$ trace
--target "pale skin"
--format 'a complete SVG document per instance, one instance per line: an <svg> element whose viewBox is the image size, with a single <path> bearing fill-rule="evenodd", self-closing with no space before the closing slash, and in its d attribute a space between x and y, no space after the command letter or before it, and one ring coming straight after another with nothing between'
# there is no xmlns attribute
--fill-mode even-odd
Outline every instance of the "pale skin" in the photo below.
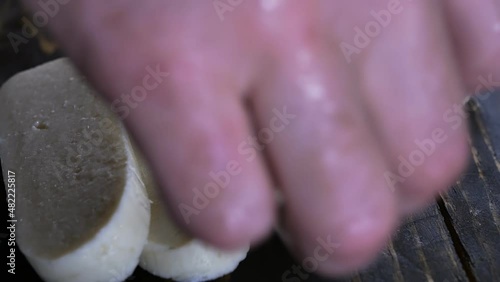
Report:
<svg viewBox="0 0 500 282"><path fill-rule="evenodd" d="M320 265L317 272L328 275L344 274L369 264L386 244L402 217L422 209L455 181L468 163L467 123L457 126L442 116L461 103L467 95L477 90L479 75L500 82L500 2L495 0L401 1L402 12L393 15L390 23L348 62L340 42L353 43L356 25L362 29L374 18L370 11L388 10L389 0L314 1L244 1L221 20L211 1L186 1L72 0L49 22L49 30L94 86L111 102L143 82L146 66L157 67L170 74L159 86L149 91L146 99L130 110L124 122L150 163L170 211L182 227L196 237L223 248L233 248L248 242L257 243L271 232L277 217L273 187L280 188L286 203L283 213L285 228L290 234L290 249L300 258L313 255L318 239L330 237L338 246ZM194 188L201 189L212 180L210 173L224 170L230 161L236 161L241 169L205 208L189 218L189 225L178 207L180 203L193 204ZM239 145L261 129L267 127L275 115L273 109L283 110L296 116L250 162L238 149ZM434 151L410 174L390 188L385 177L387 171L398 173L401 157L407 160L418 147L414 141L432 138L435 129L441 129ZM34 10L39 9L35 0L24 0Z"/></svg>

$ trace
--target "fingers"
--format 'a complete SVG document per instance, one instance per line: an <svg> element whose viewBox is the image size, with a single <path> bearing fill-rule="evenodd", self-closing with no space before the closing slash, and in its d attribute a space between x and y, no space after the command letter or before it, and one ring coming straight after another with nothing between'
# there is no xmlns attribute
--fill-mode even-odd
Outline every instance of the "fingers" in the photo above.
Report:
<svg viewBox="0 0 500 282"><path fill-rule="evenodd" d="M465 0L444 1L446 9L448 21L454 40L454 45L457 51L457 59L459 60L462 74L467 84L468 90L476 94L482 91L489 90L493 87L500 87L499 79L500 73L497 63L500 59L500 2L493 0L482 0L473 2ZM486 78L487 85L481 85L485 82L480 77ZM489 77L494 77L493 81Z"/></svg>
<svg viewBox="0 0 500 282"><path fill-rule="evenodd" d="M343 273L367 263L385 243L393 228L397 214L394 209L394 195L387 188L382 174L386 168L383 157L359 103L358 93L347 66L340 61L341 57L322 50L299 46L290 52L283 50L283 60L279 62L280 67L265 75L266 79L252 99L259 124L262 128L276 118L287 117L272 140L266 145L284 195L286 226L292 237L294 250L298 250L300 258L315 258L304 263L308 271L319 271L326 274Z"/></svg>
<svg viewBox="0 0 500 282"><path fill-rule="evenodd" d="M164 196L168 207L179 225L195 236L220 247L232 248L260 240L271 230L274 214L270 181L259 154L250 162L237 150L251 136L246 115L240 102L250 64L244 63L240 59L248 57L238 53L247 41L243 40L227 44L234 37L232 25L221 25L211 3L199 4L192 1L178 1L174 2L154 1L139 4L130 2L109 1L105 3L98 1L74 1L63 7L66 11L51 21L52 29L56 36L95 87L109 100L111 107L124 122L148 160ZM220 48L214 47L203 49L198 42L220 42ZM226 55L222 58L230 63L220 64L221 54ZM217 27L220 34L207 33ZM211 40L203 41L209 35Z"/></svg>
<svg viewBox="0 0 500 282"><path fill-rule="evenodd" d="M398 205L406 212L414 211L432 200L437 194L450 186L466 166L468 148L466 138L467 130L464 114L460 111L465 95L465 91L458 72L458 67L455 63L445 28L441 20L440 7L436 3L428 1L414 2L406 8L404 16L385 29L383 34L368 52L361 68L363 85L368 105L375 117L376 127L380 132L392 167L384 174L389 184L396 186L396 192L401 198Z"/></svg>
<svg viewBox="0 0 500 282"><path fill-rule="evenodd" d="M460 108L464 93L441 14L441 7L434 1L418 1L403 7L405 15L393 16L390 24L384 24L378 38L364 41L364 48L348 48L348 56L364 52L348 65L341 50L326 49L327 43L314 41L328 33L322 25L332 23L331 33L344 41L352 42L353 28L367 19L370 24L375 11L362 14L359 9L366 5L365 1L342 3L325 2L261 5L263 12L255 14L257 3L234 13L245 19L222 24L210 1L203 4L192 1L109 2L76 0L64 6L72 11L55 18L50 24L56 36L97 89L105 95L132 133L150 162L168 205L178 222L198 237L222 247L234 247L264 237L273 223L273 198L270 179L260 152L267 151L285 197L287 226L301 255L315 258L315 264L309 266L324 273L345 272L368 262L387 239L394 225L398 209L415 210L451 184L466 162L466 128ZM256 138L241 102L242 94L249 88L256 66L272 67L274 62L277 67L263 70L251 99L257 120ZM371 7L400 11L400 7L377 0ZM485 49L488 55L477 60L495 58L496 49ZM361 35L356 34L353 41L359 43ZM262 57L279 60L263 62Z"/></svg>
<svg viewBox="0 0 500 282"><path fill-rule="evenodd" d="M248 121L240 99L242 90L234 77L220 72L214 68L209 70L187 61L178 60L174 63L148 66L144 69L142 76L122 76L122 80L129 79L127 84L110 84L107 88L112 107L124 121L150 163L169 209L173 213L177 223L193 235L214 245L225 248L233 248L260 240L271 230L274 219L274 206L270 182L261 157L257 154L250 162L240 151L252 135L249 129ZM110 96L119 92L115 89L123 89L122 96ZM140 93L139 89L148 90ZM142 73L136 69L136 74Z"/></svg>
<svg viewBox="0 0 500 282"><path fill-rule="evenodd" d="M241 151L251 147L246 144L251 136L245 114L235 89L210 80L205 73L192 72L191 80L175 76L174 69L161 94L152 98L133 115L129 124L141 144L153 167L171 210L176 215L179 222L195 235L221 247L234 247L261 239L271 228L273 220L273 207L270 183L259 155L255 155L250 161Z"/></svg>

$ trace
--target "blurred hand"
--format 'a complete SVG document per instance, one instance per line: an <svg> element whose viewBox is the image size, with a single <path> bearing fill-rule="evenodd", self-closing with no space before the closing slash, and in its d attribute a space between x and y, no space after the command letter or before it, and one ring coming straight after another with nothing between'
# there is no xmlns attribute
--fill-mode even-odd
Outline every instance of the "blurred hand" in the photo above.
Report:
<svg viewBox="0 0 500 282"><path fill-rule="evenodd" d="M284 222L291 239L289 243L298 257L320 256L319 271L325 274L345 273L368 263L386 243L401 216L420 210L454 182L468 161L467 128L460 107L467 93L499 85L500 69L494 64L500 61L500 21L497 13L499 2L492 0L419 1L391 0L316 1L274 0L251 1L231 0L205 1L170 0L128 1L70 0L49 22L50 31L95 87L106 97L125 123L149 161L166 200L178 223L195 236L220 247L228 248L260 240L272 230L275 220L274 186L281 189L285 201ZM24 0L34 12L42 9L36 0ZM318 254L318 245L325 248Z"/></svg>

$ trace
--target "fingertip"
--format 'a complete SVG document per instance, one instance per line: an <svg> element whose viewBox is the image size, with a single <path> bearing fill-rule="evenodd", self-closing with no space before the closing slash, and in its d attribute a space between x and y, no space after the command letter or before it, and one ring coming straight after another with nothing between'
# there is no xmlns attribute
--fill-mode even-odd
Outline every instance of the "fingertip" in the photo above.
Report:
<svg viewBox="0 0 500 282"><path fill-rule="evenodd" d="M357 222L346 228L347 232L340 239L343 243L339 246L337 254L333 256L331 261L318 269L318 272L325 275L346 275L365 268L374 261L380 252L386 245L390 239L396 224L396 220L392 218L388 220L385 217L385 220L375 221L366 218L363 222Z"/></svg>
<svg viewBox="0 0 500 282"><path fill-rule="evenodd" d="M190 204L182 203L177 205L177 209L174 213L180 225L196 238L216 247L229 250L258 243L269 235L275 222L274 202L272 200L271 194L267 192L267 187L261 187L265 189L251 189L248 187L241 187L237 193L229 193L218 195L221 198L207 199L206 206L201 206L197 204L204 204L197 201L201 199L194 199Z"/></svg>
<svg viewBox="0 0 500 282"><path fill-rule="evenodd" d="M360 270L368 266L376 257L383 248L389 241L397 223L397 212L388 210L377 213L369 214L361 214L356 218L352 218L339 225L329 224L330 228L328 232L325 232L319 236L310 233L304 236L308 239L294 240L296 252L296 256L304 269L309 272L332 277L344 276Z"/></svg>
<svg viewBox="0 0 500 282"><path fill-rule="evenodd" d="M397 208L394 204L380 202L378 203L368 203L364 206L351 210L341 216L333 216L310 219L306 225L298 227L296 221L286 225L290 228L287 234L289 240L285 241L303 269L308 272L326 276L335 277L347 275L367 267L377 256L391 238L399 219ZM300 232L296 230L300 227Z"/></svg>
<svg viewBox="0 0 500 282"><path fill-rule="evenodd" d="M454 184L470 163L470 147L467 138L467 133L465 129L450 136L447 142L432 155L429 158L416 173L408 178L406 182L402 184L403 188L399 194L400 198L399 204L402 214L409 215L424 209L431 204L433 200L441 193L445 193Z"/></svg>

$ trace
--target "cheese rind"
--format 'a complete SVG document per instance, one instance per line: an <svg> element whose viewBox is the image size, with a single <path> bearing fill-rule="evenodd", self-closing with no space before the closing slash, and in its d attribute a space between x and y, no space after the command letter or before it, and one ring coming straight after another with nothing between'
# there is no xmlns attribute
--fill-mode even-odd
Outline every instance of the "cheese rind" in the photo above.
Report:
<svg viewBox="0 0 500 282"><path fill-rule="evenodd" d="M28 254L27 258L38 274L47 281L57 281L64 282L69 281L84 282L93 281L114 282L123 281L130 276L138 264L140 255L145 244L149 226L149 201L146 196L143 184L137 173L137 163L128 149L129 162L127 166L127 180L125 185L124 192L117 209L112 216L107 225L102 228L90 241L74 251L56 259L49 259Z"/></svg>
<svg viewBox="0 0 500 282"><path fill-rule="evenodd" d="M16 173L16 239L20 249L40 275L47 281L121 281L134 270L148 234L150 214L150 209L144 185L137 171L138 166L125 130L108 105L99 99L95 93L67 59L60 59L16 75L2 86L0 93L0 155L5 176L10 169Z"/></svg>
<svg viewBox="0 0 500 282"><path fill-rule="evenodd" d="M158 276L184 282L195 282L212 280L223 276L235 270L239 263L245 258L248 251L248 247L233 251L222 251L207 245L197 240L193 240L188 243L178 248L173 249L163 244L159 244L152 242L148 242L145 247L141 256L140 262L140 266L151 273Z"/></svg>

